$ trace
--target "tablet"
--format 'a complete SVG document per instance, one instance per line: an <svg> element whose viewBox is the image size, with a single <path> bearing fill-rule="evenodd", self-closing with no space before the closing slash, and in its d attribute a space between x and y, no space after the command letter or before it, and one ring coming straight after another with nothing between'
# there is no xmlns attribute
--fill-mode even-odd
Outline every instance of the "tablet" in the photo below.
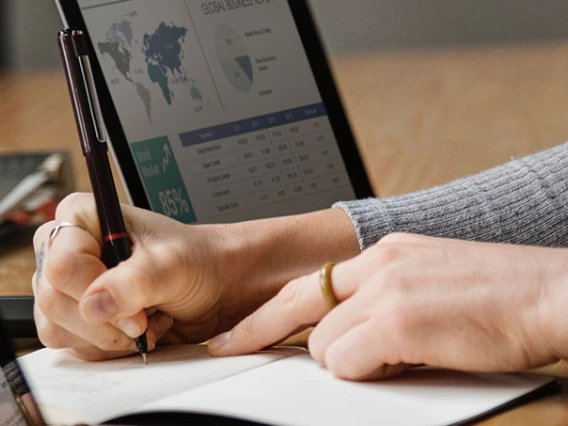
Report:
<svg viewBox="0 0 568 426"><path fill-rule="evenodd" d="M338 94L307 2L303 0L167 0L57 0L65 26L86 32L98 92L109 139L128 194L134 205L152 210L186 223L222 223L301 213L328 208L336 201L367 197L373 194Z"/></svg>

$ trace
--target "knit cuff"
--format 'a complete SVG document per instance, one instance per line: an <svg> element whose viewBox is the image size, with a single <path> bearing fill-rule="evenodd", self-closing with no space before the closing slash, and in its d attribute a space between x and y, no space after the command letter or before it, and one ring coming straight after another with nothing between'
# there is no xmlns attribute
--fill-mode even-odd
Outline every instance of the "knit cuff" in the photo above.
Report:
<svg viewBox="0 0 568 426"><path fill-rule="evenodd" d="M335 203L332 207L342 209L349 217L356 231L360 249L364 250L374 244L387 234L395 232L383 200L375 198L368 199Z"/></svg>
<svg viewBox="0 0 568 426"><path fill-rule="evenodd" d="M344 210L350 218L357 233L359 243L362 250L376 243L384 236L393 232L406 232L429 236L478 241L523 244L556 247L568 247L568 181L565 176L568 169L568 143L505 164L468 177L426 190L382 199L369 199L336 203L332 206Z"/></svg>

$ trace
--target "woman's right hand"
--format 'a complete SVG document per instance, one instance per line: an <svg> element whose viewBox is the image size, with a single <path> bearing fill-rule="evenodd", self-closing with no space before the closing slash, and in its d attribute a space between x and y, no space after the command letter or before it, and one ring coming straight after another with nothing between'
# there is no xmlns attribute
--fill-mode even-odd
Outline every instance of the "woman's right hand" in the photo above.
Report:
<svg viewBox="0 0 568 426"><path fill-rule="evenodd" d="M289 280L316 270L323 262L345 260L358 254L359 249L355 232L347 215L337 208L298 216L261 220L230 225L206 225L188 226L158 214L126 205L122 206L125 222L133 242L133 255L128 259L109 271L101 261L101 235L93 196L89 194L73 194L62 201L58 207L55 220L40 227L33 238L37 257L37 270L33 278L36 324L41 342L50 348L67 348L77 357L92 361L118 357L136 353L133 339L146 331L150 351L158 344L180 344L201 342L230 329L275 295ZM49 244L48 239L54 227L67 221L84 227L64 227Z"/></svg>
<svg viewBox="0 0 568 426"><path fill-rule="evenodd" d="M220 245L229 237L221 234L224 227L202 226L190 227L160 215L128 206L122 206L126 224L133 242L133 256L109 271L101 261L101 236L93 196L85 194L73 194L61 202L57 209L55 221L43 225L36 233L34 240L38 266L33 278L33 286L36 299L35 318L39 336L43 344L52 348L68 348L78 357L89 360L98 360L131 354L137 350L132 339L147 331L149 349L153 349L158 341L187 343L204 341L219 330L229 327L230 321L221 321L222 300L230 283L221 277L221 265L215 261L225 252ZM50 233L56 225L65 222L77 224L85 228L73 227L62 228L49 245L48 240Z"/></svg>

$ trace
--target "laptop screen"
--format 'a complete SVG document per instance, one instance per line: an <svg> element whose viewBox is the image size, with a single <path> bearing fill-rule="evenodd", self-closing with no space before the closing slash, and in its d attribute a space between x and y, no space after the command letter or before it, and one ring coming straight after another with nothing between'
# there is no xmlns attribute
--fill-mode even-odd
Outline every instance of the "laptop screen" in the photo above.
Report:
<svg viewBox="0 0 568 426"><path fill-rule="evenodd" d="M330 119L289 3L284 0L203 1L185 0L157 1L153 0L78 0L79 7L142 183L152 209L186 223L232 222L257 218L301 213L330 207L334 201L354 199L356 195Z"/></svg>

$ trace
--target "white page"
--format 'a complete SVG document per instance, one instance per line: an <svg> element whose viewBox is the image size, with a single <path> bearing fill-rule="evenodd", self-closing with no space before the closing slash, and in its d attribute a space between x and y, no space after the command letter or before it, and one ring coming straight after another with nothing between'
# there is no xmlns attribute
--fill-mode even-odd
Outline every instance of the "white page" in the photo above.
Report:
<svg viewBox="0 0 568 426"><path fill-rule="evenodd" d="M146 407L151 411L185 410L206 413L213 413L273 424L303 426L313 425L340 426L352 424L361 425L418 426L451 424L479 415L517 398L549 382L550 378L538 376L494 374L470 374L444 370L418 369L408 373L397 379L373 383L357 383L338 380L306 354L291 357L189 392L151 403Z"/></svg>
<svg viewBox="0 0 568 426"><path fill-rule="evenodd" d="M60 424L83 423L95 424L109 419L127 414L143 407L145 403L207 384L260 366L299 352L299 348L268 351L259 354L229 358L211 358L207 353L207 347L200 345L161 347L149 354L149 365L145 367L139 355L117 360L95 363L89 363L74 358L64 351L45 349L19 359L26 378L48 422Z"/></svg>

